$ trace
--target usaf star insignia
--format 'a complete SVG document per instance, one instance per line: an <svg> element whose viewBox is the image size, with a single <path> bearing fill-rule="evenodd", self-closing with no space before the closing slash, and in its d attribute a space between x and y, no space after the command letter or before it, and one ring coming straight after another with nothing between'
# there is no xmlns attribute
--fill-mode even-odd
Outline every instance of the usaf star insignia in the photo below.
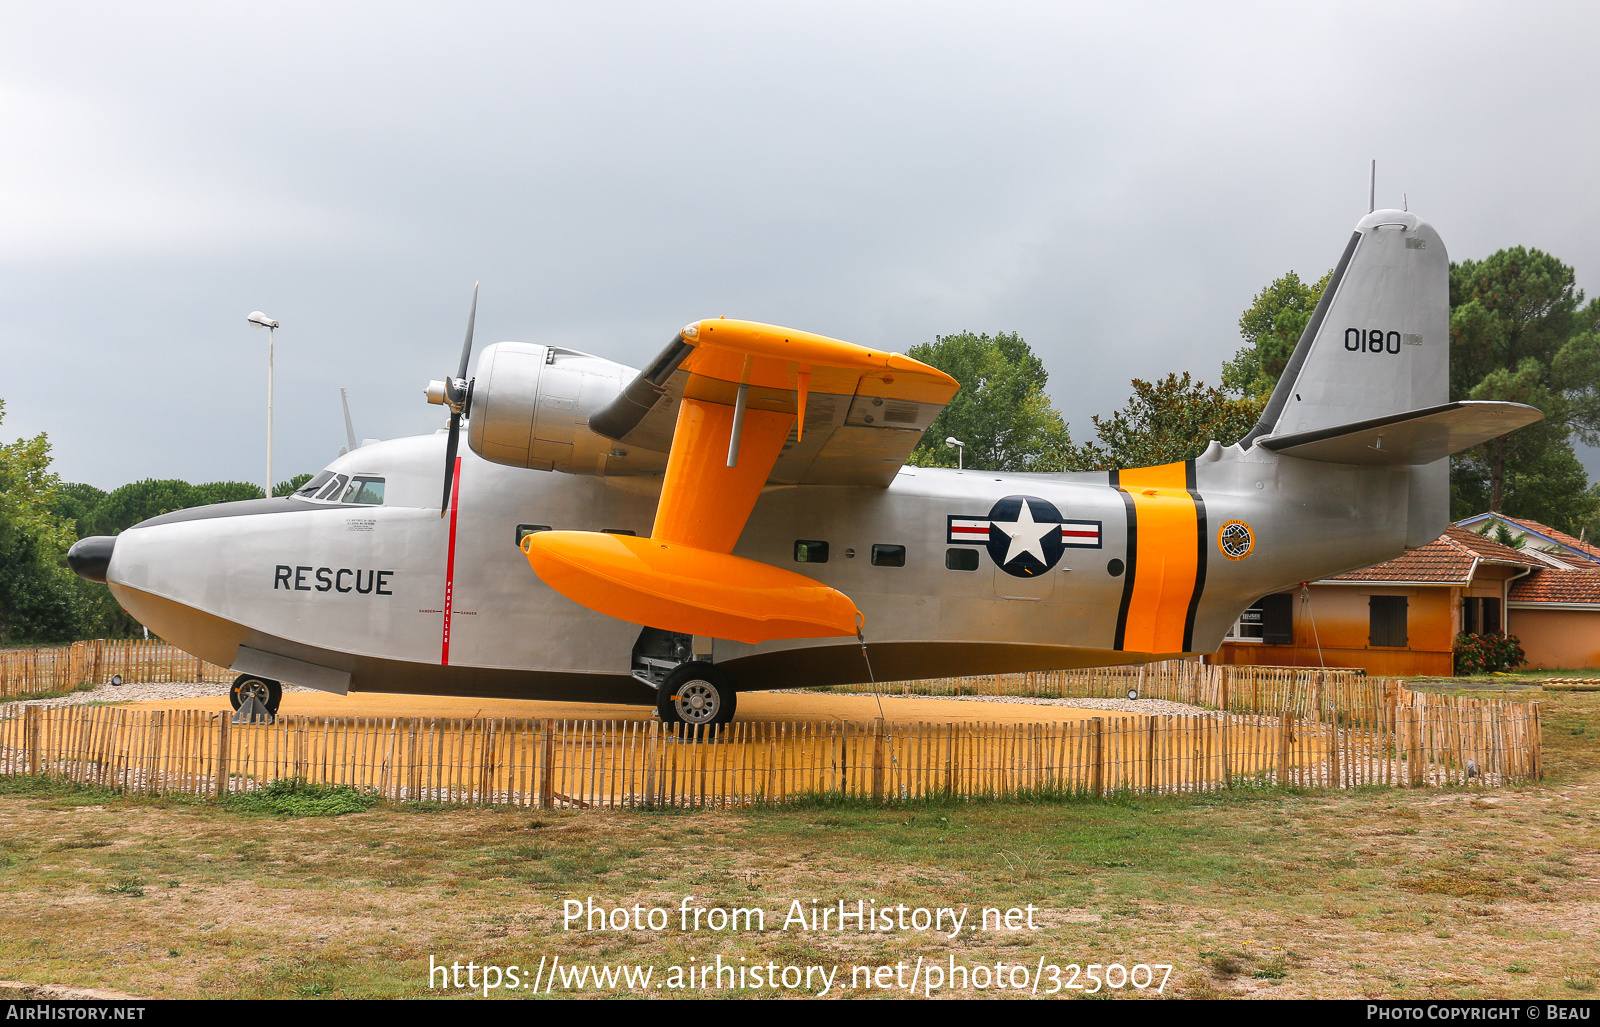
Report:
<svg viewBox="0 0 1600 1027"><path fill-rule="evenodd" d="M1029 496L1007 496L997 501L986 518L948 516L947 545L984 545L996 565L1009 574L1020 577L1038 576L1056 566L1067 548L1101 548L1101 522L1065 520L1055 506L1047 500Z"/></svg>

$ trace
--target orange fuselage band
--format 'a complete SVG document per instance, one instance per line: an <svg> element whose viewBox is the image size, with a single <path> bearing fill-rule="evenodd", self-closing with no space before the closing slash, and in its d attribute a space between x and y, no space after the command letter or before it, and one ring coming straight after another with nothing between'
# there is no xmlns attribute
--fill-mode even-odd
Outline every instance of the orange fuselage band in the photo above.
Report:
<svg viewBox="0 0 1600 1027"><path fill-rule="evenodd" d="M1182 462L1154 467L1118 471L1116 482L1129 508L1129 528L1134 540L1129 548L1129 580L1120 625L1118 647L1124 650L1158 654L1187 652L1190 646L1194 605L1204 582L1204 506L1192 484L1189 463Z"/></svg>

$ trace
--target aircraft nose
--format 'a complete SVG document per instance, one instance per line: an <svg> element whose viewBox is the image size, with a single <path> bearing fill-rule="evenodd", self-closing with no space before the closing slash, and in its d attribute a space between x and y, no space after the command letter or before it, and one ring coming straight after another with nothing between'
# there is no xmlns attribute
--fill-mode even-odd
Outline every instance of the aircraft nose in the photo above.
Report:
<svg viewBox="0 0 1600 1027"><path fill-rule="evenodd" d="M87 580L104 583L106 579L107 569L116 541L116 536L94 536L81 539L70 548L67 555L67 561L70 568L81 577Z"/></svg>

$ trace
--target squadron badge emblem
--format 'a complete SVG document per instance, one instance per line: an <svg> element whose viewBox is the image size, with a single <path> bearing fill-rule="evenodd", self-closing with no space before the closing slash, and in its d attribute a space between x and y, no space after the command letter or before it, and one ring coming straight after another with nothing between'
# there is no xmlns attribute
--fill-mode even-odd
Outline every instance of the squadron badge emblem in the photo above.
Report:
<svg viewBox="0 0 1600 1027"><path fill-rule="evenodd" d="M1218 536L1218 544L1222 554L1231 560L1243 560L1253 549L1254 541L1253 532L1245 522L1232 519L1221 526Z"/></svg>

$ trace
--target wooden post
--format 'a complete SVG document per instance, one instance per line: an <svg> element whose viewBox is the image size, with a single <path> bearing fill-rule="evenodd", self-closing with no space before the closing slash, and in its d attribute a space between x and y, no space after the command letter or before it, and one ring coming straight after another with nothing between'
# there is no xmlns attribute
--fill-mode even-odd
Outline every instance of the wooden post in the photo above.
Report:
<svg viewBox="0 0 1600 1027"><path fill-rule="evenodd" d="M540 761L540 793L539 804L541 808L549 808L553 805L555 748L554 739L554 721L546 718L542 723L542 741ZM647 795L651 792L647 785Z"/></svg>
<svg viewBox="0 0 1600 1027"><path fill-rule="evenodd" d="M1277 768L1277 784L1280 788L1288 786L1289 781L1289 760L1293 723L1293 713L1285 712L1280 715Z"/></svg>
<svg viewBox="0 0 1600 1027"><path fill-rule="evenodd" d="M230 748L231 738L231 719L227 713L218 714L219 730L215 774L215 794L219 799L227 794L229 785Z"/></svg>
<svg viewBox="0 0 1600 1027"><path fill-rule="evenodd" d="M29 705L24 711L25 742L28 754L28 773L32 776L37 776L40 772L41 761L40 744L40 708Z"/></svg>
<svg viewBox="0 0 1600 1027"><path fill-rule="evenodd" d="M1532 720L1532 739L1530 764L1533 780L1542 780L1543 776L1542 727L1542 704L1536 702L1530 704Z"/></svg>
<svg viewBox="0 0 1600 1027"><path fill-rule="evenodd" d="M1147 715L1146 720L1145 741L1146 745L1144 782L1146 792L1152 794L1156 791L1156 757L1157 735L1155 718ZM1141 668L1141 680L1144 675Z"/></svg>
<svg viewBox="0 0 1600 1027"><path fill-rule="evenodd" d="M493 795L495 751L498 736L494 720L488 720L484 726L480 757L480 768L478 788L480 805L492 805Z"/></svg>
<svg viewBox="0 0 1600 1027"><path fill-rule="evenodd" d="M1091 777L1093 794L1097 797L1103 796L1105 779L1103 726L1103 718L1096 717L1090 720L1091 732Z"/></svg>
<svg viewBox="0 0 1600 1027"><path fill-rule="evenodd" d="M873 732L872 792L874 801L881 802L884 796L885 756L884 719L880 717L875 720Z"/></svg>

